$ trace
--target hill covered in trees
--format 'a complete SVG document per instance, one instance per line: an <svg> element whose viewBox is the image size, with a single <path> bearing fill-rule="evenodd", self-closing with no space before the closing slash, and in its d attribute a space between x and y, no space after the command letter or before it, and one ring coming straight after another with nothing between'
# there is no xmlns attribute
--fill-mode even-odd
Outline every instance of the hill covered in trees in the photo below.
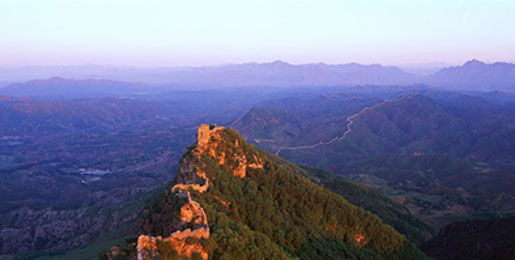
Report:
<svg viewBox="0 0 515 260"><path fill-rule="evenodd" d="M198 141L184 155L175 178L166 191L144 211L137 242L128 245L127 249L113 248L101 257L124 256L129 259L138 256L149 259L156 256L166 259L181 257L227 259L259 258L288 259L300 258L305 259L424 259L425 255L403 236L371 213L346 201L343 197L311 181L316 175L267 153L247 143L237 132L231 129L204 125L199 128Z"/></svg>

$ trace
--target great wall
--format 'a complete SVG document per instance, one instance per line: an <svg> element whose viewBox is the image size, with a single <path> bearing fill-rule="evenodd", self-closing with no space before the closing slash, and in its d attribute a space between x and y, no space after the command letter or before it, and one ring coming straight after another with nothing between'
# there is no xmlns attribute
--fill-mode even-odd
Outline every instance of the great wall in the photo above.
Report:
<svg viewBox="0 0 515 260"><path fill-rule="evenodd" d="M234 176L242 178L246 177L247 172L247 168L262 169L263 165L262 161L255 155L251 156L254 162L250 163L245 154L234 151L221 152L219 148L221 139L220 132L225 128L217 126L211 126L203 124L198 128L197 137L197 144L191 152L193 158L189 159L183 158L178 172L176 176L176 183L172 188L172 194L187 201L180 209L179 215L181 222L180 228L168 237L144 235L139 235L137 243L137 256L138 260L144 260L159 256L159 244L163 243L169 245L180 256L191 257L195 254L199 255L204 260L208 259L208 250L199 242L187 242L187 238L193 238L197 240L205 239L209 239L210 233L207 215L204 210L198 202L192 200L190 190L194 190L200 193L205 193L209 190L210 181L204 169L205 163L202 162L202 156L209 156L216 159L219 165L226 165L229 153L237 163L230 167ZM217 198L224 206L230 205L230 203ZM233 147L238 148L239 146L238 140L234 140Z"/></svg>

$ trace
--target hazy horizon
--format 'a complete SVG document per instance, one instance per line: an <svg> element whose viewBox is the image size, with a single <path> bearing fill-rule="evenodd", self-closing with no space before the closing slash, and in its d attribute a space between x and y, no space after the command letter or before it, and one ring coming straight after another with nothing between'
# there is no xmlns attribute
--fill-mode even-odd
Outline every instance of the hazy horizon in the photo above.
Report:
<svg viewBox="0 0 515 260"><path fill-rule="evenodd" d="M0 65L0 69L12 69L32 67L86 67L88 66L130 68L152 69L161 68L182 68L209 67L224 66L248 64L264 64L278 62L283 62L292 65L302 65L315 64L336 65L357 64L366 66L373 65L380 65L386 67L392 66L402 68L400 69L406 68L410 69L417 68L425 69L430 68L441 68L453 66L463 66L466 62L474 60L487 64L499 63L511 63L515 64L515 60L482 60L473 57L469 59L454 63L449 63L440 61L428 62L419 62L394 64L373 62L367 63L363 63L350 60L337 63L333 63L320 61L292 62L288 60L279 59L275 59L260 61L253 61L253 60L238 62L209 63L193 65L184 64L156 65L126 64L94 63L71 63L49 64L32 64L10 65Z"/></svg>
<svg viewBox="0 0 515 260"><path fill-rule="evenodd" d="M0 62L0 67L41 66L87 64L108 64L114 66L149 66L153 67L206 66L231 63L266 62L281 60L294 64L317 63L339 64L350 63L392 65L402 67L411 67L436 63L452 65L459 65L468 60L475 59L488 62L515 60L515 36L511 33L515 3L501 0L493 1L344 1L327 0L239 1L234 0L177 2L156 0L150 1L135 1L55 0L41 1L27 0L21 1L8 0L0 2L0 54L3 58Z"/></svg>

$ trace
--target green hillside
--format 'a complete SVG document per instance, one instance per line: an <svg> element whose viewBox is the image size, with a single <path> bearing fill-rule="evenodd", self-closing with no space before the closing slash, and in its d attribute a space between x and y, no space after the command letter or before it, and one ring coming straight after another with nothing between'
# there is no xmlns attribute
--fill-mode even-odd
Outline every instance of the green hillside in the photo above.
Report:
<svg viewBox="0 0 515 260"><path fill-rule="evenodd" d="M429 226L411 214L407 208L373 189L366 185L358 184L347 179L329 172L320 169L303 166L302 168L307 176L315 182L340 195L349 202L356 206L361 207L371 212L376 215L385 223L392 226L396 230L404 235L413 243L420 244L426 241L434 235L434 230Z"/></svg>
<svg viewBox="0 0 515 260"><path fill-rule="evenodd" d="M208 240L190 239L189 244L200 243L209 253L210 258L217 259L354 259L421 259L426 258L423 253L390 226L383 224L379 218L362 208L354 206L339 195L315 183L299 172L300 168L273 158L263 151L249 144L233 129L223 129L210 139L210 144L216 147L215 155L207 152L201 153L199 160L192 159L199 150L198 145L191 147L183 157L180 168L175 180L163 195L145 211L139 234L159 235L165 237L171 234L170 227L178 226L178 211L185 202L174 195L171 188L180 180L193 179L185 169L198 166L197 171L205 171L209 182L209 189L202 193L193 189L189 189L192 199L200 204L206 213L211 234ZM245 177L235 176L233 170L241 164L241 158L248 158L248 163L262 164L262 168L247 168ZM163 244L158 244L159 255L165 259L172 259L178 256L177 251ZM224 163L220 164L220 156L224 157Z"/></svg>

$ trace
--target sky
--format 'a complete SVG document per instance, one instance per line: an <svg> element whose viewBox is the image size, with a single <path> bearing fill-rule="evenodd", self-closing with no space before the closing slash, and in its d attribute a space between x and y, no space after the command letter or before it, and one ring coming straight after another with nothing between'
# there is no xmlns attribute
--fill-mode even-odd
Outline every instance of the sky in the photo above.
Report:
<svg viewBox="0 0 515 260"><path fill-rule="evenodd" d="M354 0L159 0L0 0L0 66L5 67L36 65L58 65L89 64L143 66L192 66L282 60L295 64L323 62L333 64L354 62L366 64L377 63L388 65L431 66L437 64L460 64L473 58L488 62L501 61L515 61L515 1L507 0L456 1L450 0Z"/></svg>

